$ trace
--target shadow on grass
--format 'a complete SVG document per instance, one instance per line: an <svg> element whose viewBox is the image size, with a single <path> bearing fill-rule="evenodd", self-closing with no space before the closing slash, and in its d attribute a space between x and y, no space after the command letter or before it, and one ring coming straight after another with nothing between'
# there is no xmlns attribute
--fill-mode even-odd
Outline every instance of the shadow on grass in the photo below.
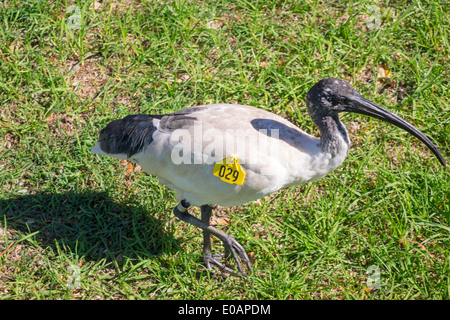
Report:
<svg viewBox="0 0 450 320"><path fill-rule="evenodd" d="M37 232L33 237L42 247L62 248L70 251L89 260L122 260L122 257L147 259L165 252L174 251L179 247L175 239L164 228L165 222L151 216L152 208L144 208L127 201L121 202L115 199L110 198L106 192L89 192L40 193L29 195L17 196L7 199L0 199L0 225L3 225L6 219L7 230L13 232L17 231L25 235Z"/></svg>

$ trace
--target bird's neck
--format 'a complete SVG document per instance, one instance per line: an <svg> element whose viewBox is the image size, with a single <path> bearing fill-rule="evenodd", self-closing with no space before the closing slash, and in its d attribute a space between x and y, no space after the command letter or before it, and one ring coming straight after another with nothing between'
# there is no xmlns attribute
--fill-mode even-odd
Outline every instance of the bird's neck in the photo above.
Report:
<svg viewBox="0 0 450 320"><path fill-rule="evenodd" d="M321 133L320 147L324 153L330 154L332 158L337 157L346 157L349 149L350 143L347 131L345 127L341 122L338 117L338 115L329 115L321 118L315 122L318 126Z"/></svg>

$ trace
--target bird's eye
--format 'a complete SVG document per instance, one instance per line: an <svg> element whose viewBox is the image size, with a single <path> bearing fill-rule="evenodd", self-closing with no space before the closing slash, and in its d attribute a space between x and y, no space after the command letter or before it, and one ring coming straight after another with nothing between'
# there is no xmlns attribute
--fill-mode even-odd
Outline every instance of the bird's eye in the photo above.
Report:
<svg viewBox="0 0 450 320"><path fill-rule="evenodd" d="M334 105L342 103L342 101L341 97L335 95L331 95L327 97L327 100L333 104Z"/></svg>

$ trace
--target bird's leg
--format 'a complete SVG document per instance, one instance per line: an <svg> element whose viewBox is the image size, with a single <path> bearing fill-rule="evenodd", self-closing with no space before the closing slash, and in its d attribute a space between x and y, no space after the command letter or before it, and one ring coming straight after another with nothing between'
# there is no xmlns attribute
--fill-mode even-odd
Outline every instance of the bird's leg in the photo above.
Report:
<svg viewBox="0 0 450 320"><path fill-rule="evenodd" d="M214 265L220 269L227 268L221 264L218 260L224 257L229 257L232 255L229 249L229 247L225 246L225 254L212 254L211 241L211 233L205 229L203 232L204 243L203 252L203 257L205 264L209 270L213 270L211 265ZM208 205L202 205L201 208L201 218L202 222L209 226L210 226L210 218L212 214L212 207Z"/></svg>
<svg viewBox="0 0 450 320"><path fill-rule="evenodd" d="M212 250L211 249L211 233L206 230L203 230L203 236L204 240L203 253L205 256L209 254L211 254ZM212 213L212 209L211 207L207 205L203 205L202 207L201 205L201 219L203 223L209 226L210 224L210 218ZM210 269L209 266L208 269Z"/></svg>
<svg viewBox="0 0 450 320"><path fill-rule="evenodd" d="M212 213L212 209L214 208L208 205L204 205L202 206L201 207L201 218L202 222L209 226L210 224L210 220ZM211 243L211 234L209 231L205 230L203 232L204 242L203 253L206 254L212 252ZM229 252L229 248L225 246L225 252L224 254L216 255L218 258L229 257L231 256L231 252Z"/></svg>
<svg viewBox="0 0 450 320"><path fill-rule="evenodd" d="M236 274L233 270L225 266L218 261L216 257L211 254L211 240L210 236L211 234L219 238L223 242L226 252L230 252L236 262L238 269L241 274L244 274L241 264L240 259L245 263L249 271L251 271L251 266L250 261L243 247L231 236L209 225L209 221L212 209L210 206L202 206L202 221L188 213L189 203L184 200L182 200L173 210L175 216L181 220L193 225L203 230L204 239L205 241L203 250L206 267L211 270L212 266L216 266L222 271L232 274Z"/></svg>

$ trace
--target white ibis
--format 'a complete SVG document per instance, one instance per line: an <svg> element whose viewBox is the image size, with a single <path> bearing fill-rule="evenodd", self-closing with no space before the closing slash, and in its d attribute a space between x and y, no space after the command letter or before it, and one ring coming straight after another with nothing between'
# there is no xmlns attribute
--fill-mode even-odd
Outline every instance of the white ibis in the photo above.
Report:
<svg viewBox="0 0 450 320"><path fill-rule="evenodd" d="M431 140L409 123L391 112L364 98L343 80L326 78L315 84L307 94L306 103L310 116L320 130L321 139L315 138L288 121L272 113L250 106L223 104L207 105L189 108L165 115L130 115L122 119L113 121L100 131L98 142L91 150L96 153L130 161L140 165L145 172L159 177L161 182L176 191L178 204L173 211L178 218L201 229L204 237L203 260L209 271L214 267L231 274L244 274L242 261L250 272L251 263L243 247L231 236L210 225L210 218L214 205L228 206L243 204L262 197L288 186L319 180L340 166L347 156L350 144L346 129L339 119L338 112L352 112L370 116L394 124L420 139L435 155L445 167L445 159ZM213 255L211 251L211 235L218 237L224 244L225 254ZM220 262L220 257L232 256L237 265L238 273ZM201 219L196 218L187 211L190 206L201 206Z"/></svg>

